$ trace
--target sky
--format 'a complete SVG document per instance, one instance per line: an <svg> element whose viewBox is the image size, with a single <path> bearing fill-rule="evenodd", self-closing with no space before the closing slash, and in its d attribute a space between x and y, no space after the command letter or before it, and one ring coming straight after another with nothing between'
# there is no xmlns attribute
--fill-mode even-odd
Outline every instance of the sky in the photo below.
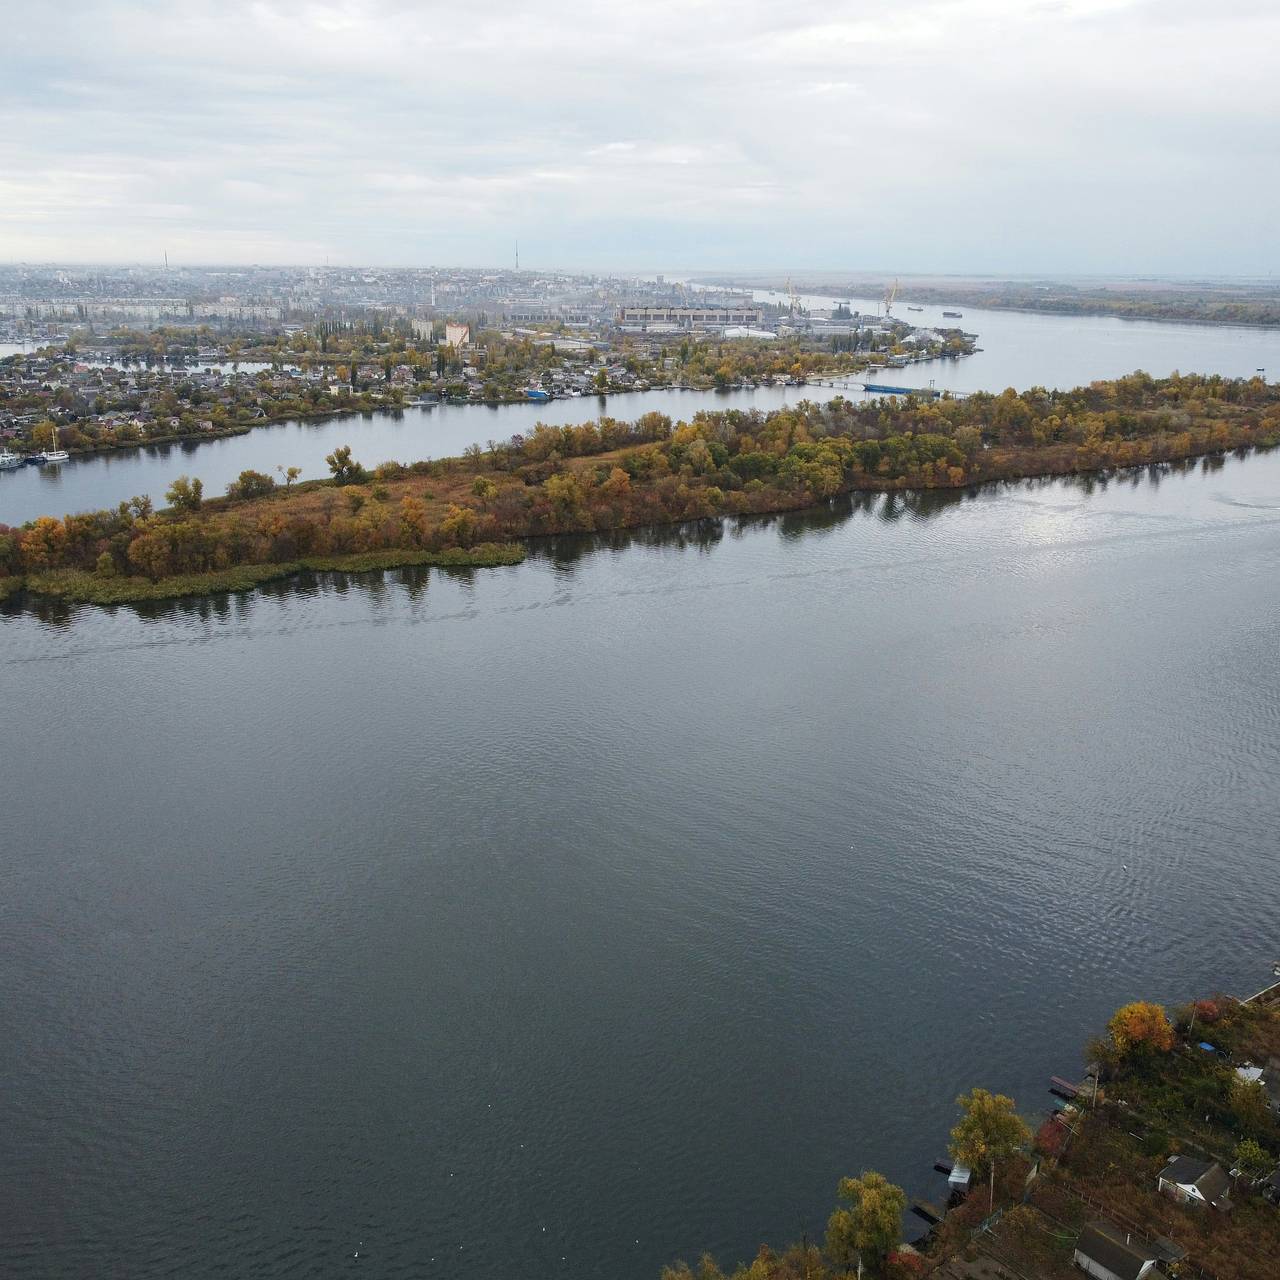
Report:
<svg viewBox="0 0 1280 1280"><path fill-rule="evenodd" d="M646 0L642 3L403 3L398 0L161 0L150 2L0 0L0 261L262 263L510 266L518 239L521 265L599 270L797 269L1273 276L1280 239L1280 5L1273 0L784 0Z"/></svg>

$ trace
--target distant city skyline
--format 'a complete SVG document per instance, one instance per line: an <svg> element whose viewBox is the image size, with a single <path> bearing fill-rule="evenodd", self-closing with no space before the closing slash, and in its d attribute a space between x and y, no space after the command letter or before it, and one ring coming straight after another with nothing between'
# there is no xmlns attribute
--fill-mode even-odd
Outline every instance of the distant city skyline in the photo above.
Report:
<svg viewBox="0 0 1280 1280"><path fill-rule="evenodd" d="M75 1L55 7L25 6L7 14L8 73L0 87L0 261L173 264L512 267L518 239L522 267L604 271L821 271L1023 275L1273 276L1280 181L1274 162L1280 87L1271 64L1280 40L1280 12L1260 0L1236 0L1211 8L1184 0L905 0L890 11L865 3L580 5L487 5L482 10L370 0L321 4L196 0L164 5Z"/></svg>

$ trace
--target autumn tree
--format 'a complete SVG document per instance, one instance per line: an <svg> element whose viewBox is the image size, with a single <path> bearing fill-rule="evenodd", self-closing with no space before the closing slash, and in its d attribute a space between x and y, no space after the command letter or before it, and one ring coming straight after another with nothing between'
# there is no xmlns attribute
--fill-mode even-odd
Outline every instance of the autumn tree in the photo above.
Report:
<svg viewBox="0 0 1280 1280"><path fill-rule="evenodd" d="M421 498L407 495L401 499L399 514L402 536L415 546L423 546L429 536L430 528L426 505Z"/></svg>
<svg viewBox="0 0 1280 1280"><path fill-rule="evenodd" d="M826 1241L828 1254L838 1266L849 1269L861 1262L864 1268L877 1275L884 1273L889 1255L900 1241L902 1214L907 1204L904 1191L876 1171L867 1171L857 1178L845 1178L840 1181L837 1192L838 1198L846 1203L832 1213L827 1226Z"/></svg>
<svg viewBox="0 0 1280 1280"><path fill-rule="evenodd" d="M1009 1158L1026 1145L1031 1136L1028 1127L1016 1113L1014 1100L1004 1095L994 1095L985 1089L975 1088L956 1100L962 1111L961 1119L951 1132L950 1152L954 1160L978 1172L986 1172L990 1175L992 1208L994 1203L994 1174L996 1162Z"/></svg>
<svg viewBox="0 0 1280 1280"><path fill-rule="evenodd" d="M31 435L33 442L46 449L55 450L60 447L58 429L55 423L49 419L43 419L32 428Z"/></svg>
<svg viewBox="0 0 1280 1280"><path fill-rule="evenodd" d="M203 496L203 485L201 480L182 475L175 479L166 492L166 498L170 506L180 511L191 512L199 510Z"/></svg>
<svg viewBox="0 0 1280 1280"><path fill-rule="evenodd" d="M1164 1009L1157 1004L1139 1001L1123 1006L1114 1013L1108 1024L1108 1030L1112 1044L1120 1057L1126 1057L1137 1051L1169 1052L1174 1045L1174 1032Z"/></svg>
<svg viewBox="0 0 1280 1280"><path fill-rule="evenodd" d="M18 535L18 544L23 563L30 570L39 571L56 567L60 562L67 545L67 533L63 523L54 517L41 516Z"/></svg>

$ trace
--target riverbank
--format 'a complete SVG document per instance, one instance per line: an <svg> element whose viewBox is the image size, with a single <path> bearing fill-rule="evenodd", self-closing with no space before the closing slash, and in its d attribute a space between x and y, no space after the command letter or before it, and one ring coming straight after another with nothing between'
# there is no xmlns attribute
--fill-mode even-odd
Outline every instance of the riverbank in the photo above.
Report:
<svg viewBox="0 0 1280 1280"><path fill-rule="evenodd" d="M1135 1258L1133 1274L1143 1261L1160 1261L1173 1276L1193 1271L1209 1280L1271 1280L1280 1244L1280 1126L1270 1099L1279 1097L1280 1009L1274 986L1247 1001L1220 995L1186 1004L1169 1015L1159 1004L1138 1001L1116 1010L1102 1035L1086 1045L1087 1072L1079 1084L1054 1075L1046 1084L1059 1101L1040 1122L1019 1120L1013 1099L976 1090L958 1099L961 1120L951 1132L948 1158L934 1167L949 1178L936 1200L916 1198L910 1212L930 1225L914 1246L901 1244L900 1216L910 1200L875 1173L840 1185L841 1198L860 1200L873 1191L893 1207L881 1217L878 1235L857 1240L871 1273L896 1280L931 1274L946 1280L978 1280L994 1266L1034 1280L1068 1280L1079 1272L1081 1250L1094 1263L1115 1257L1115 1241ZM700 1280L832 1280L852 1269L845 1211L837 1208L827 1227L825 1248L804 1243L779 1254L763 1245L754 1262L726 1273L705 1255L695 1275ZM693 1269L683 1262L663 1269L662 1280L693 1280Z"/></svg>
<svg viewBox="0 0 1280 1280"><path fill-rule="evenodd" d="M539 425L533 432L459 458L364 468L346 447L328 456L332 479L280 486L267 474L246 470L221 498L207 499L183 477L169 489L170 508L156 513L149 498L138 497L118 509L36 520L14 531L0 527L0 574L23 578L29 591L105 602L244 588L274 565L289 574L321 557L406 556L466 555L529 538L787 511L816 505L841 493L966 488L993 481L1105 471L1280 444L1280 389L1255 380L1185 377L1158 380L1139 375L1063 393L1037 391L949 400L855 403L839 398L822 407L809 402L768 414L704 413L686 424L652 412L629 424L612 419L561 428Z"/></svg>

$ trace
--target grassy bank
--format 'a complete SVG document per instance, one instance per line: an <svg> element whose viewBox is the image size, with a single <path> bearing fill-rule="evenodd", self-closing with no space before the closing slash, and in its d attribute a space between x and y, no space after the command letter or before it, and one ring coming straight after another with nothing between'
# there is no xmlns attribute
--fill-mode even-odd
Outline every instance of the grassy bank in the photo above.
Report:
<svg viewBox="0 0 1280 1280"><path fill-rule="evenodd" d="M0 578L0 598L22 589L33 595L65 599L70 602L110 605L249 591L268 581L292 577L304 572L367 572L414 566L477 568L519 564L525 557L525 549L521 544L505 543L434 551L419 549L388 549L340 555L307 557L293 562L244 565L218 571L162 577L155 580L140 576L105 577L81 570L61 569L22 578Z"/></svg>

